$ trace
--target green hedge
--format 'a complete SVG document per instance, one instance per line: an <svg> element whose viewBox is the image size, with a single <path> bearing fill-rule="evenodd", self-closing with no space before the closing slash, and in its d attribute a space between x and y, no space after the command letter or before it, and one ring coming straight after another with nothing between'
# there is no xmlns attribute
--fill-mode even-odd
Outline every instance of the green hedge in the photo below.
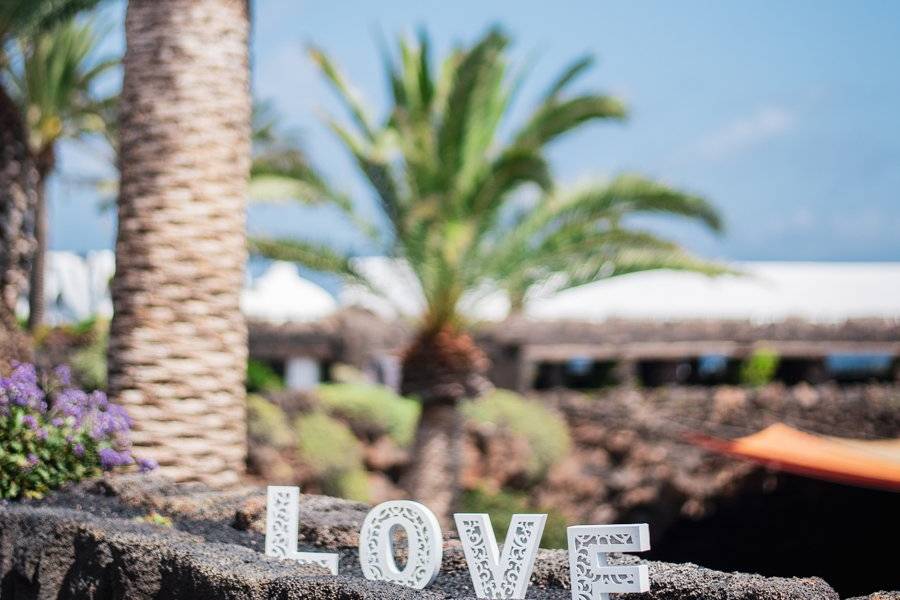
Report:
<svg viewBox="0 0 900 600"><path fill-rule="evenodd" d="M750 357L745 360L741 367L739 377L741 384L757 387L770 383L773 379L779 366L780 358L776 351L766 349L756 349Z"/></svg>
<svg viewBox="0 0 900 600"><path fill-rule="evenodd" d="M255 393L262 393L278 391L284 389L284 382L282 377L267 363L254 359L250 359L247 364L246 388L248 392Z"/></svg>
<svg viewBox="0 0 900 600"><path fill-rule="evenodd" d="M250 394L247 398L248 435L255 440L279 448L288 448L294 443L294 433L289 423L289 419L281 408L263 397L255 394Z"/></svg>
<svg viewBox="0 0 900 600"><path fill-rule="evenodd" d="M362 501L368 501L368 486L364 469L361 444L346 424L322 412L315 412L298 416L294 422L296 445L298 459L315 470L321 479L323 490L326 494Z"/></svg>
<svg viewBox="0 0 900 600"><path fill-rule="evenodd" d="M513 514L547 513L547 520L540 546L544 548L567 548L566 528L567 524L566 519L557 512L533 507L529 504L527 494L523 492L515 492L504 490L494 493L489 492L483 489L476 489L465 491L461 498L462 512L489 514L498 544L502 545L507 533Z"/></svg>
<svg viewBox="0 0 900 600"><path fill-rule="evenodd" d="M535 480L542 478L550 467L568 454L573 446L568 426L563 417L545 406L539 401L528 399L510 391L498 390L480 399L464 403L462 409L467 418L479 423L489 423L526 438L532 451L532 455L529 468L529 475Z"/></svg>
<svg viewBox="0 0 900 600"><path fill-rule="evenodd" d="M420 411L419 404L415 401L398 395L385 386L356 383L337 383L318 386L317 394L321 407L330 414L343 418L353 424L360 424L365 430L370 428L388 434L395 443L403 447L409 446L413 441Z"/></svg>

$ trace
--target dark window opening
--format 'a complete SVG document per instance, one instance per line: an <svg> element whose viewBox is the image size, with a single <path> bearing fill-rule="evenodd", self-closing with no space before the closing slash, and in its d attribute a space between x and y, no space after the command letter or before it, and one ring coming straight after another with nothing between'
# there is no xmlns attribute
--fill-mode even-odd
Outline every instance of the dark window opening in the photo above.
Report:
<svg viewBox="0 0 900 600"><path fill-rule="evenodd" d="M597 361L590 358L576 357L564 362L538 362L532 389L541 390L560 388L586 390L610 386L619 383L616 373L616 363L611 361Z"/></svg>
<svg viewBox="0 0 900 600"><path fill-rule="evenodd" d="M643 360L638 362L637 370L640 381L644 386L653 387L666 385L685 384L689 382L695 372L694 360L679 360Z"/></svg>
<svg viewBox="0 0 900 600"><path fill-rule="evenodd" d="M893 379L892 367L895 359L891 354L875 353L837 353L828 356L825 361L825 367L829 375L833 380L844 383L875 381L887 381Z"/></svg>
<svg viewBox="0 0 900 600"><path fill-rule="evenodd" d="M828 380L829 376L826 368L824 360L816 358L782 358L779 362L777 370L774 377L774 380L783 382L787 385L794 385L803 382L814 384L822 383Z"/></svg>

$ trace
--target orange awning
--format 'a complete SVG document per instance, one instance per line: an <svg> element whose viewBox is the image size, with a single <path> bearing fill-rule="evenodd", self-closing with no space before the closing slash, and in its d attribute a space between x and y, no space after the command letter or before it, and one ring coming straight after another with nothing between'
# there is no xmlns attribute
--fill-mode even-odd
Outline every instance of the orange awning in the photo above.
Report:
<svg viewBox="0 0 900 600"><path fill-rule="evenodd" d="M900 491L900 439L878 440L860 440L823 436L802 432L779 422L755 434L733 440L725 440L703 436L692 436L691 440L698 445L722 453L760 463L774 469L820 479L861 486Z"/></svg>

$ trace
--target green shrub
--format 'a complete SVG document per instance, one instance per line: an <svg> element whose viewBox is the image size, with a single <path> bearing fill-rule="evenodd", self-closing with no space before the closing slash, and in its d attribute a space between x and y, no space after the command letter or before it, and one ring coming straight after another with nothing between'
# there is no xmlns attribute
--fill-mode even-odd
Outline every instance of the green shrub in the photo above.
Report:
<svg viewBox="0 0 900 600"><path fill-rule="evenodd" d="M82 335L91 335L91 343L75 351L71 359L71 365L77 380L86 387L96 389L107 389L107 353L109 333L109 323L104 320L88 320L76 325L76 331Z"/></svg>
<svg viewBox="0 0 900 600"><path fill-rule="evenodd" d="M363 429L373 429L387 434L400 446L405 447L412 443L414 437L420 409L416 401L397 395L387 387L378 385L353 383L340 383L319 385L317 393L322 408L331 414L338 416Z"/></svg>
<svg viewBox="0 0 900 600"><path fill-rule="evenodd" d="M368 380L363 372L354 366L343 363L334 363L330 370L330 379L337 383L368 384Z"/></svg>
<svg viewBox="0 0 900 600"><path fill-rule="evenodd" d="M780 360L779 356L775 351L767 349L756 349L752 355L745 360L740 369L739 378L741 384L757 387L770 383L773 379L777 370Z"/></svg>
<svg viewBox="0 0 900 600"><path fill-rule="evenodd" d="M287 416L281 408L263 397L255 394L250 394L247 399L248 435L255 440L277 448L288 448L294 443L294 433L291 427Z"/></svg>
<svg viewBox="0 0 900 600"><path fill-rule="evenodd" d="M480 399L464 403L461 409L467 418L478 423L488 423L507 430L514 434L522 436L527 440L532 451L531 463L529 467L529 475L536 480L542 478L550 467L569 453L572 443L568 427L563 417L546 407L538 401L527 399L510 391L498 390Z"/></svg>
<svg viewBox="0 0 900 600"><path fill-rule="evenodd" d="M336 475L332 478L325 478L322 483L323 487L323 493L361 502L368 502L370 498L368 476L364 468L360 467Z"/></svg>
<svg viewBox="0 0 900 600"><path fill-rule="evenodd" d="M363 465L361 444L347 425L321 412L316 412L298 416L294 423L298 459L315 470L322 483L323 491L327 494L363 501L368 500L368 492Z"/></svg>
<svg viewBox="0 0 900 600"><path fill-rule="evenodd" d="M129 441L131 421L123 408L110 402L102 392L87 393L70 385L71 374L67 368L58 368L50 375L39 378L34 365L20 363L8 377L0 377L0 499L37 498L65 483L97 475L102 471L137 463L143 471L154 468L152 461L135 460L131 453Z"/></svg>
<svg viewBox="0 0 900 600"><path fill-rule="evenodd" d="M490 515L492 524L498 544L502 545L512 518L513 514L546 513L547 519L540 546L546 548L563 548L567 547L566 529L567 525L566 520L563 516L552 510L546 510L530 506L527 494L523 492L515 492L504 490L494 493L489 492L483 489L475 489L464 492L461 499L462 512L479 513L486 513Z"/></svg>
<svg viewBox="0 0 900 600"><path fill-rule="evenodd" d="M267 363L254 359L249 359L247 365L246 387L248 392L253 393L263 393L284 390L284 379Z"/></svg>

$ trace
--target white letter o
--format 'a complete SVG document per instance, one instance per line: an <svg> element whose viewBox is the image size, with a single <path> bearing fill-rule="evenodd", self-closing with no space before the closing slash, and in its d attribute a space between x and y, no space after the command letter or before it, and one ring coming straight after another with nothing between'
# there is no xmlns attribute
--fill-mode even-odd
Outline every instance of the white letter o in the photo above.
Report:
<svg viewBox="0 0 900 600"><path fill-rule="evenodd" d="M368 513L360 533L359 552L361 568L365 577L370 580L381 580L417 589L423 589L433 581L439 572L442 558L442 533L437 518L427 507L419 503L404 500L384 502L375 507ZM396 527L401 527L405 532L408 542L408 558L403 569L398 569L395 561L392 531Z"/></svg>

